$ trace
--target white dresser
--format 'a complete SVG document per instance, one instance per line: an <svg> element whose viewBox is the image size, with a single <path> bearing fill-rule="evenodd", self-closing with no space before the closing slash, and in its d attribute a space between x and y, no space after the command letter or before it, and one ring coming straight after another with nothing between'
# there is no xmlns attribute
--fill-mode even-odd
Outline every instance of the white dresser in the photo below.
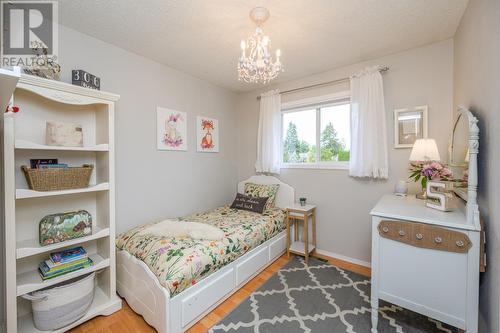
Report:
<svg viewBox="0 0 500 333"><path fill-rule="evenodd" d="M472 221L468 222L465 204L459 202L459 209L452 212L443 212L426 207L424 200L415 199L415 196L402 197L387 195L382 197L371 212L372 220L372 287L371 291L372 313L372 332L377 332L378 314L378 304L380 299L441 321L472 333L478 331L478 307L480 252L480 226Z"/></svg>

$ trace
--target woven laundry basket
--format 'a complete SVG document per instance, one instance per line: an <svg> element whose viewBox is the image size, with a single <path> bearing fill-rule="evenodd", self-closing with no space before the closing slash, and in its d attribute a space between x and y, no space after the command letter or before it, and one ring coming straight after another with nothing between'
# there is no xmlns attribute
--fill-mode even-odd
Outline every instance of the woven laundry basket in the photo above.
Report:
<svg viewBox="0 0 500 333"><path fill-rule="evenodd" d="M96 280L95 276L95 272L86 276L73 279L39 291L24 295L22 297L31 301L33 314L34 325L37 329L42 331L59 329L71 324L84 316L89 310L93 300Z"/></svg>

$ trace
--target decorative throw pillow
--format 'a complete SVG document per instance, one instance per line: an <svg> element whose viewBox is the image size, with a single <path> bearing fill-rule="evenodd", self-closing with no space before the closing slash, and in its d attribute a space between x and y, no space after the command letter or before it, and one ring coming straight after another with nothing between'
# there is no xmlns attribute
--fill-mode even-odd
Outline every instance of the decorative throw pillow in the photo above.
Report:
<svg viewBox="0 0 500 333"><path fill-rule="evenodd" d="M256 197L267 197L268 199L265 209L267 210L271 209L275 207L275 201L279 185L280 184L263 184L249 183L245 183L244 194L249 196Z"/></svg>
<svg viewBox="0 0 500 333"><path fill-rule="evenodd" d="M268 198L266 197L255 197L249 196L239 193L238 193L234 201L231 206L231 208L244 210L251 211L262 214L264 211Z"/></svg>

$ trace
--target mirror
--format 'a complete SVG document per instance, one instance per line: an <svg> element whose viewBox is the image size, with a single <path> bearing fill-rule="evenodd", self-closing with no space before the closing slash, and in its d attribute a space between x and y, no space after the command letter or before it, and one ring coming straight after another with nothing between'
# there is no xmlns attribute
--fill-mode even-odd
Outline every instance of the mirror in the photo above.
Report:
<svg viewBox="0 0 500 333"><path fill-rule="evenodd" d="M452 135L451 139L450 152L450 166L455 167L467 168L469 161L469 120L461 112L457 117L454 123Z"/></svg>
<svg viewBox="0 0 500 333"><path fill-rule="evenodd" d="M461 198L466 201L468 200L467 194L468 184L469 149L469 119L464 113L459 112L454 122L453 126L449 151L449 166L453 173L455 182L454 183L454 192Z"/></svg>
<svg viewBox="0 0 500 333"><path fill-rule="evenodd" d="M456 118L453 124L451 139L449 149L449 168L453 171L454 179L454 192L461 198L467 202L472 206L477 206L476 198L477 194L477 155L479 151L479 129L477 125L478 119L467 109L460 107L457 112Z"/></svg>
<svg viewBox="0 0 500 333"><path fill-rule="evenodd" d="M471 111L463 107L459 107L457 113L456 119L453 124L453 129L449 149L449 165L453 172L455 181L453 185L455 193L461 198L466 201L466 209L467 221L473 225L477 230L481 230L477 200L478 171L477 156L479 152L479 134L478 119L473 115Z"/></svg>

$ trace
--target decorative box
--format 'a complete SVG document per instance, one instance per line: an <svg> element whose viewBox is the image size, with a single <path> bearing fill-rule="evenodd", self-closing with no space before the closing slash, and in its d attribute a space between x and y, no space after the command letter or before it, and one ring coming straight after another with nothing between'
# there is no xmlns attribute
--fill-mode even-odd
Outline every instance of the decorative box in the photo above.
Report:
<svg viewBox="0 0 500 333"><path fill-rule="evenodd" d="M67 123L62 122L46 121L46 144L52 146L83 147L83 137L82 126L77 124Z"/></svg>
<svg viewBox="0 0 500 333"><path fill-rule="evenodd" d="M41 246L44 246L90 235L92 234L92 218L90 213L84 210L55 214L45 216L39 223L39 242Z"/></svg>

